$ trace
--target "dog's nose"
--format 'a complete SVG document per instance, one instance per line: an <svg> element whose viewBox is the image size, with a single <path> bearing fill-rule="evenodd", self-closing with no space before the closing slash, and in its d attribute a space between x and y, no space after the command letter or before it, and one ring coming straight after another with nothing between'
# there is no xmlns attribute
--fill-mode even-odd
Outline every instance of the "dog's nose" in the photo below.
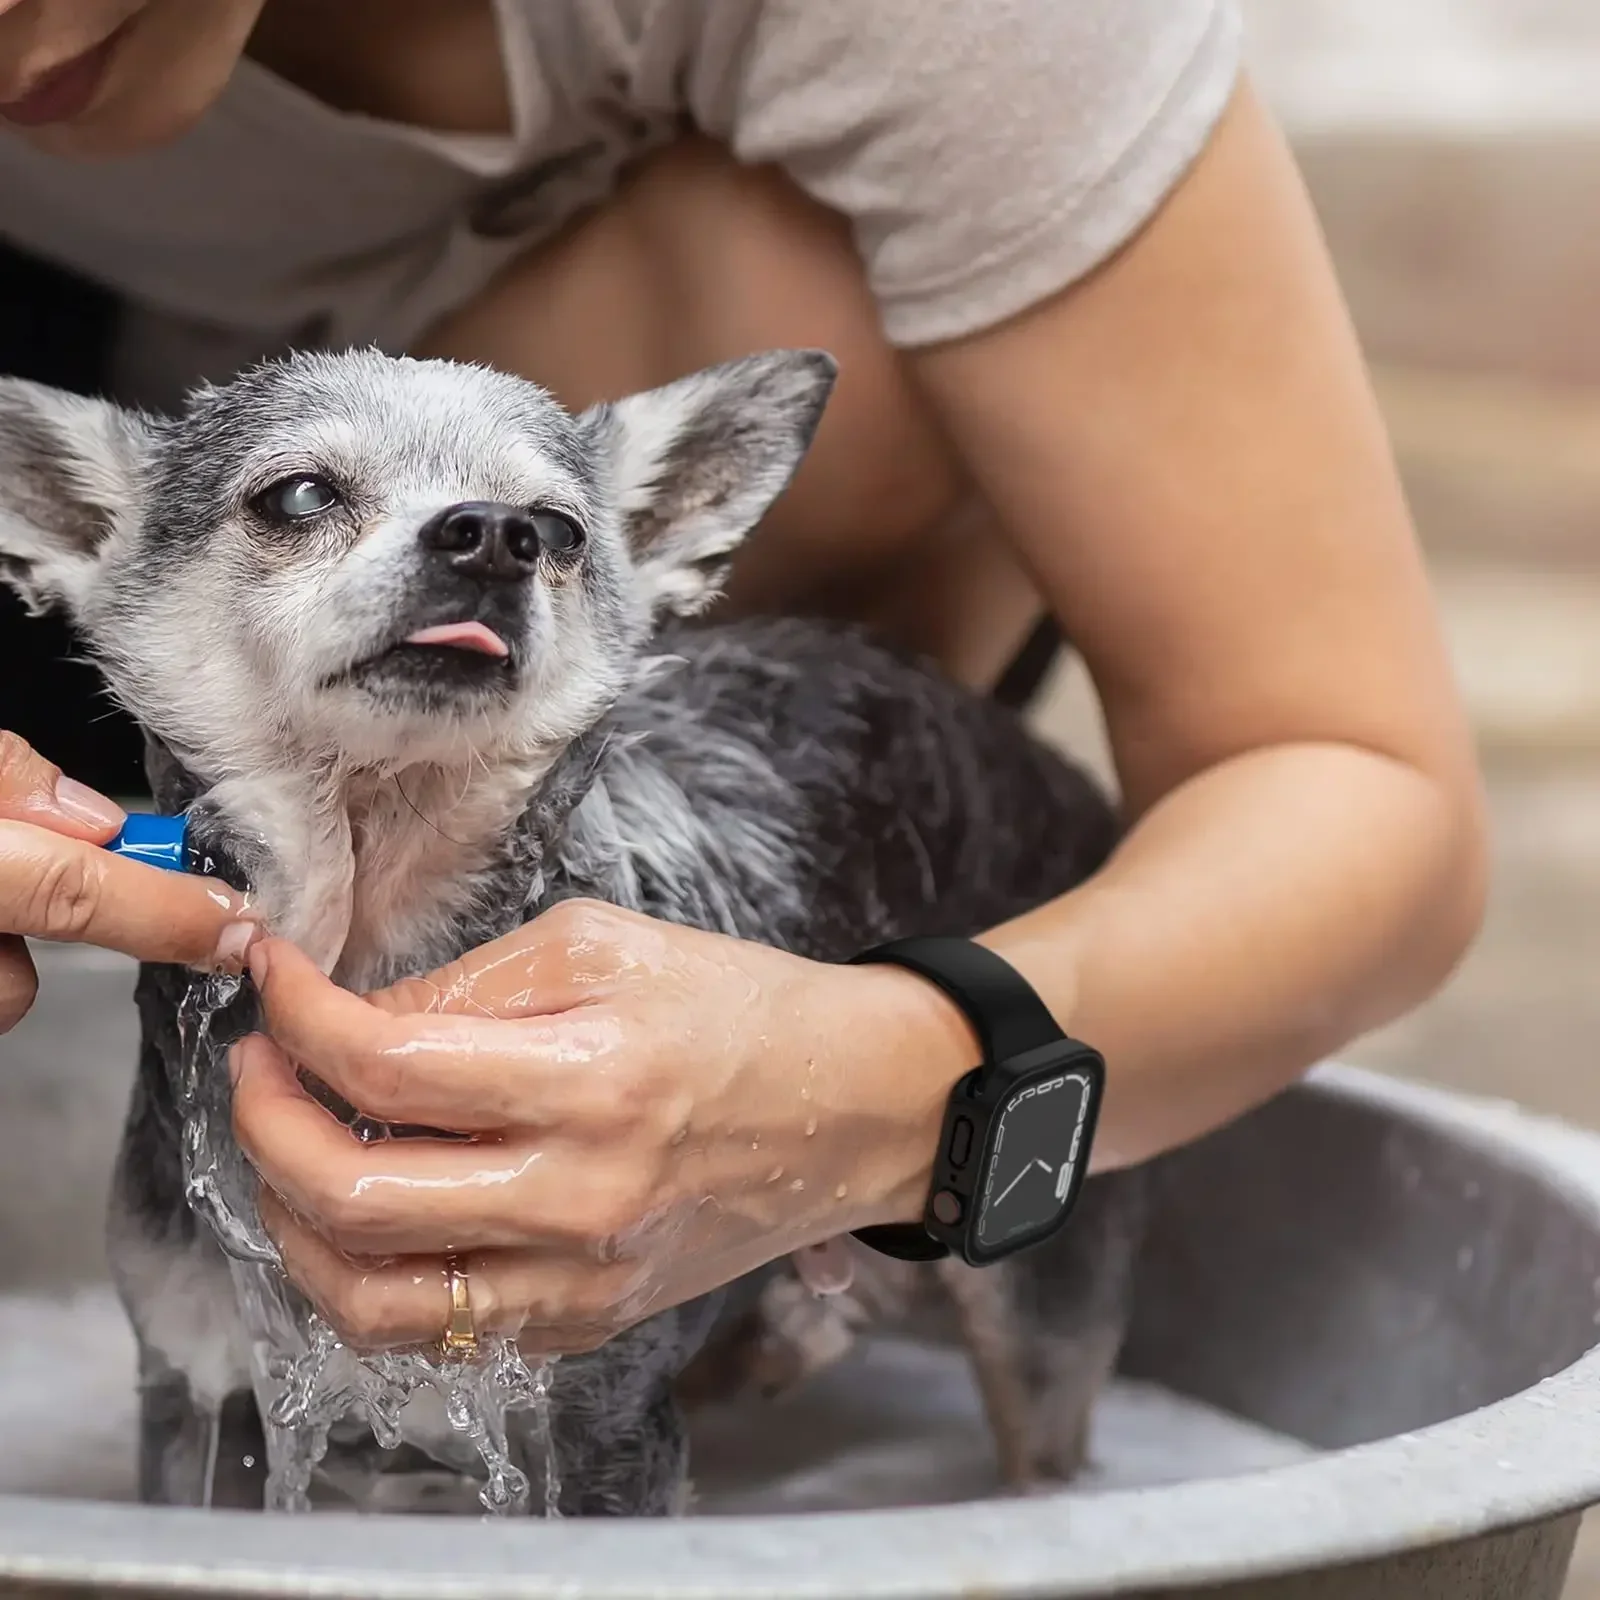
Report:
<svg viewBox="0 0 1600 1600"><path fill-rule="evenodd" d="M541 548L537 526L529 512L513 505L482 501L459 503L434 516L419 532L423 549L457 573L491 581L514 582L524 580L537 569Z"/></svg>

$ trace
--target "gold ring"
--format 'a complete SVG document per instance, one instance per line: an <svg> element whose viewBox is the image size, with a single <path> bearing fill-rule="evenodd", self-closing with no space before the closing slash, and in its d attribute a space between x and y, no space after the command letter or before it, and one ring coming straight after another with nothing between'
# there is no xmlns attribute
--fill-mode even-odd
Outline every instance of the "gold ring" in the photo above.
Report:
<svg viewBox="0 0 1600 1600"><path fill-rule="evenodd" d="M450 1298L450 1313L441 1345L444 1356L448 1359L466 1360L477 1356L479 1345L471 1306L468 1275L459 1258L451 1257L446 1260L445 1269Z"/></svg>

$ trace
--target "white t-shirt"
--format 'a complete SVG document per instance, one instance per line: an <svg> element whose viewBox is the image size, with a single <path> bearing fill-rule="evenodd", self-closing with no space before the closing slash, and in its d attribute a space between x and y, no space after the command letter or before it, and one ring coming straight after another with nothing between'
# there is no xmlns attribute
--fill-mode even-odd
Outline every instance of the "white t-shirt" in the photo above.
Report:
<svg viewBox="0 0 1600 1600"><path fill-rule="evenodd" d="M337 111L246 59L214 109L184 139L166 149L90 164L47 158L14 136L0 135L0 231L13 243L105 282L133 309L116 384L123 397L166 406L186 385L291 345L371 344L398 353L446 312L469 300L506 263L609 195L626 164L692 125L723 142L744 162L780 164L812 196L850 220L890 341L907 346L968 334L1029 306L1085 274L1141 228L1198 153L1231 94L1241 49L1235 0L495 0L514 118L508 136L447 135Z"/></svg>

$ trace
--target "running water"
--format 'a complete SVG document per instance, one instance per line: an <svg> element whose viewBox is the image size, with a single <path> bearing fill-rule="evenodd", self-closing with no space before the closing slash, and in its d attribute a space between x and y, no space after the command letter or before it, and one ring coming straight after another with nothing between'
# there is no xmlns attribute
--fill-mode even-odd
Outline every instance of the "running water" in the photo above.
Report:
<svg viewBox="0 0 1600 1600"><path fill-rule="evenodd" d="M253 1204L255 1179L231 1134L231 1091L223 1054L244 1029L217 1022L246 998L242 978L211 975L192 982L178 1011L180 1057L174 1090L181 1126L186 1194L191 1208L210 1227L228 1259L240 1311L251 1346L254 1386L267 1438L267 1511L304 1512L312 1509L312 1482L341 1424L364 1422L383 1451L413 1443L451 1472L484 1480L477 1499L490 1516L527 1515L532 1510L532 1486L508 1438L508 1417L516 1410L533 1412L533 1445L542 1459L542 1515L557 1518L561 1491L552 1420L553 1359L530 1367L510 1339L485 1338L477 1356L465 1362L412 1351L362 1355L349 1349L288 1281ZM365 1142L392 1136L386 1126L362 1118L349 1124ZM365 1485L369 1499L378 1488L376 1471Z"/></svg>

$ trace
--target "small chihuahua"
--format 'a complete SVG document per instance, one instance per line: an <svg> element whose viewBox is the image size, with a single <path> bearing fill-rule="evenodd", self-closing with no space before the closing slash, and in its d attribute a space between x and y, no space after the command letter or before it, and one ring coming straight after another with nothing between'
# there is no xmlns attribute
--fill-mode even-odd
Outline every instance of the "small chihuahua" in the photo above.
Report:
<svg viewBox="0 0 1600 1600"><path fill-rule="evenodd" d="M535 385L482 367L352 353L296 355L195 392L179 417L162 420L15 380L0 380L0 574L35 608L64 610L146 736L148 777L163 810L186 809L220 868L339 983L358 991L431 970L577 896L834 961L893 936L974 933L1073 888L1101 864L1115 842L1113 811L1088 778L1031 738L1011 714L844 626L797 620L705 623L731 554L791 479L827 401L835 366L819 352L779 352L745 359L573 416ZM793 1266L778 1265L558 1364L553 1392L564 1514L662 1515L684 1508L689 1490L680 1401L787 1387L843 1350L856 1329L942 1295L973 1357L1008 1484L1069 1477L1081 1460L1089 1408L1122 1342L1144 1203L1143 1174L1093 1179L1063 1235L997 1269L862 1262L850 1294L813 1296ZM185 1201L175 1081L184 972L146 967L137 988L144 1040L110 1208L109 1259L141 1348L141 1493L152 1502L261 1505L261 1434L246 1346L222 1252ZM332 1445L378 1472L421 1470L429 1452L339 1435Z"/></svg>

